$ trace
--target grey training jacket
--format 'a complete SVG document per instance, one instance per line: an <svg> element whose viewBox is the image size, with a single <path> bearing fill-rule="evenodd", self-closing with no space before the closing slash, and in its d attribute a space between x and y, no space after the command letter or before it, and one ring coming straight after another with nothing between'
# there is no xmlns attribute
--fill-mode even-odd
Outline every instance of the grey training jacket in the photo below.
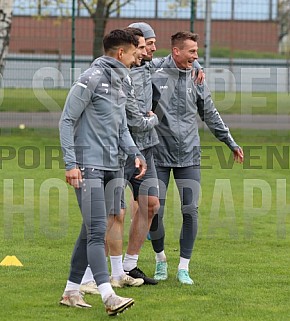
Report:
<svg viewBox="0 0 290 321"><path fill-rule="evenodd" d="M159 143L158 136L155 127L158 123L158 119L156 115L148 117L148 112L152 110L152 88L151 73L154 73L156 67L160 65L164 62L165 58L156 58L150 62L143 62L141 66L136 66L131 69L129 76L124 79L124 86L127 96L126 111L128 126L132 136L138 148L142 150L155 146ZM195 68L200 69L201 67L196 60L194 63Z"/></svg>
<svg viewBox="0 0 290 321"><path fill-rule="evenodd" d="M216 138L223 142L232 150L238 146L232 137L228 128L224 123L215 107L209 90L205 82L201 85L195 85L192 76L192 70L182 70L177 68L171 55L169 54L152 76L153 92L153 110L157 115L159 120L159 124L156 128L160 143L154 150L155 162L157 166L166 167L185 167L195 165L200 165L200 140L198 131L197 114L207 125Z"/></svg>
<svg viewBox="0 0 290 321"><path fill-rule="evenodd" d="M94 61L90 68L85 71L73 85L67 97L59 124L61 146L64 154L64 159L67 171L79 165L86 167L90 167L105 170L119 170L120 166L119 157L119 149L121 148L126 154L131 155L140 154L128 130L125 111L126 96L123 90L123 79L128 75L128 69L121 63L112 57L102 56Z"/></svg>
<svg viewBox="0 0 290 321"><path fill-rule="evenodd" d="M140 66L132 68L128 77L125 78L124 82L124 86L127 96L126 111L128 126L132 136L138 148L142 150L155 146L158 142L158 136L154 127L158 124L158 119L156 115L148 117L148 112L152 110L152 89L151 74L149 69L148 62Z"/></svg>

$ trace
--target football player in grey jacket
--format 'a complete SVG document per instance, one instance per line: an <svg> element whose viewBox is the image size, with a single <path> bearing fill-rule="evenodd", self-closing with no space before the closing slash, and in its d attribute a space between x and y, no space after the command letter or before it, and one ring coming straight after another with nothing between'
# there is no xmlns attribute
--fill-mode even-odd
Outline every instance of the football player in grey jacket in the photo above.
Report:
<svg viewBox="0 0 290 321"><path fill-rule="evenodd" d="M160 192L160 210L153 220L150 232L153 247L156 254L162 258L156 265L155 278L164 281L167 277L167 266L164 245L165 232L163 222L163 215L167 189L171 171L173 171L174 179L179 191L183 218L182 228L180 234L180 260L177 273L177 279L183 284L194 284L189 275L189 264L197 232L198 220L198 204L200 185L200 140L198 130L197 116L199 115L209 128L216 138L223 142L232 150L236 162L243 162L243 152L233 139L228 128L224 123L215 107L206 83L196 84L192 78L193 63L198 57L198 35L188 32L179 32L171 37L171 47L172 53L161 63L157 61L159 67L152 76L153 92L153 109L159 120L159 124L156 128L160 142L155 149L154 154L156 168L159 180Z"/></svg>
<svg viewBox="0 0 290 321"><path fill-rule="evenodd" d="M134 199L138 201L134 205L136 211L131 223L128 246L124 259L124 270L131 276L135 278L143 278L145 284L156 284L159 279L155 273L154 279L149 277L137 266L139 253L153 218L159 207L159 202L157 198L160 194L155 192L159 187L159 183L156 184L157 175L152 155L153 150L159 141L155 128L158 123L156 116L152 111L152 89L151 74L154 73L156 67L164 61L164 58L158 58L152 63L153 54L156 50L156 36L154 31L150 25L144 22L135 22L128 27L138 28L142 31L146 42L146 49L147 53L140 65L133 68L130 73L134 86L134 95L137 102L137 108L133 99L128 99L126 109L128 123L134 140L146 159L148 167L147 171L141 182L138 183L131 170L132 166L125 168L125 178L131 182L134 193ZM202 82L204 77L203 73L198 63L194 62L199 70L197 81ZM156 266L159 266L159 261L164 261L164 257L163 253L156 253Z"/></svg>
<svg viewBox="0 0 290 321"><path fill-rule="evenodd" d="M126 78L124 82L128 95L126 107L126 112L129 129L137 146L141 151L146 160L147 165L147 169L146 173L141 180L136 177L137 173L132 166L132 162L128 158L125 168L125 178L130 184L132 188L134 198L138 203L137 211L133 214L130 228L128 245L124 259L124 269L128 275L136 279L142 278L145 284L156 285L158 281L147 276L137 265L139 253L148 233L153 218L159 208L159 191L158 180L153 157L153 147L159 142L155 127L158 123L157 117L152 111L152 92L151 73L145 61L152 58L153 54L156 49L155 45L156 37L153 29L147 23L141 22L132 24L128 27L141 29L146 42L146 55L144 55L142 60L133 67L130 72L130 78ZM130 83L132 80L133 90Z"/></svg>
<svg viewBox="0 0 290 321"><path fill-rule="evenodd" d="M73 85L67 97L62 115L59 124L61 145L63 150L66 167L66 181L74 187L83 219L81 230L72 255L70 273L60 303L67 306L88 308L92 307L84 301L80 291L80 282L89 263L108 315L115 315L122 312L134 303L133 299L120 297L116 295L110 284L109 274L106 260L104 243L106 230L107 213L119 214L120 210L120 195L123 188L123 173L119 161L120 148L128 155L134 159L135 166L140 168L140 177L144 176L146 169L146 164L131 136L127 127L125 111L126 96L123 91L123 80L128 74L129 68L135 60L136 49L139 40L131 34L123 30L112 30L103 40L105 55L95 60L89 69L85 71Z"/></svg>
<svg viewBox="0 0 290 321"><path fill-rule="evenodd" d="M146 160L147 168L145 175L140 179L138 171L132 162L132 158L127 158L124 171L125 184L131 184L134 195L134 198L138 200L139 208L138 213L132 217L128 247L126 255L138 255L145 240L154 215L159 210L158 187L158 181L154 163L152 147L158 143L158 137L154 128L158 123L157 117L151 110L151 99L149 104L142 103L141 95L143 95L143 78L140 74L141 63L147 54L145 47L145 40L141 30L134 28L126 28L125 30L132 32L138 37L139 41L135 63L129 74L124 80L124 90L127 96L126 111L128 125L133 139ZM125 202L123 196L121 214L115 217L110 217L108 222L107 235L107 243L109 250L111 266L111 283L113 287L122 287L125 285L134 286L138 286L143 283L148 284L157 284L157 281L147 276L135 267L135 274L129 273L125 278L122 261L122 242L125 211Z"/></svg>
<svg viewBox="0 0 290 321"><path fill-rule="evenodd" d="M136 197L143 203L140 207L141 211L135 218L131 225L129 243L133 245L133 254L139 253L148 232L153 216L157 211L159 207L158 193L157 188L158 183L154 163L152 147L158 143L158 137L154 128L158 123L157 117L151 110L152 95L150 95L150 105L145 105L137 101L143 93L143 84L140 89L140 83L139 68L143 59L147 54L145 40L141 30L134 28L126 28L125 30L134 34L138 39L138 46L136 49L136 57L133 69L139 73L133 72L138 81L136 86L131 77L132 73L125 77L123 84L124 91L127 95L126 110L128 125L131 131L133 139L146 160L147 168L145 175L140 179L138 169L134 168L134 159L130 158L124 159L123 166L125 166L124 172L125 180L125 184L130 183ZM120 215L109 215L106 236L106 243L111 265L111 285L118 288L126 286L139 286L145 283L157 284L157 281L146 276L137 270L138 275L133 277L125 273L122 260L123 246L123 234L125 211L125 202L123 197L122 202L122 207ZM90 267L88 267L82 280L81 291L90 294L98 294L98 290L94 281ZM145 186L154 187L147 196L148 188ZM139 197L140 185L144 192ZM150 81L150 88L152 93L152 86ZM134 238L132 243L132 234Z"/></svg>

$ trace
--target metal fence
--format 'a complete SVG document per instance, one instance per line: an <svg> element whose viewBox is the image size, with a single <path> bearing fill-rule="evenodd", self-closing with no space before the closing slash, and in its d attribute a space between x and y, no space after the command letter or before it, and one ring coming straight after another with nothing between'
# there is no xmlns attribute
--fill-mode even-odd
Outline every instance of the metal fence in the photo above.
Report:
<svg viewBox="0 0 290 321"><path fill-rule="evenodd" d="M290 77L288 61L280 59L235 59L231 61L226 58L212 58L210 68L205 68L207 82L211 90L221 92L227 91L250 92L290 92ZM70 56L64 56L60 59L55 54L48 57L45 55L36 55L32 56L26 55L12 55L8 56L6 68L4 74L4 86L7 88L70 88L74 76L74 79L91 64L91 56L80 56L76 57L74 72L72 72ZM203 57L199 61L203 66Z"/></svg>
<svg viewBox="0 0 290 321"><path fill-rule="evenodd" d="M289 12L289 1L277 0L202 0L189 1L165 0L132 0L117 10L116 5L127 1L116 0L111 10L105 32L115 28L123 28L135 21L145 21L151 24L156 31L159 54L166 54L169 50L169 36L179 30L192 30L200 34L200 62L210 68L207 72L212 76L207 78L214 90L218 90L289 91L289 62L287 42L288 36L287 19L285 20L285 12ZM86 9L81 6L81 1L75 1L74 19L72 15L72 1L62 1L62 5L56 5L56 1L47 1L50 5L42 5L43 1L30 1L14 0L14 6L9 51L3 76L3 83L5 87L29 87L68 88L71 83L71 65L77 68L76 75L88 67L93 58L94 24ZM250 87L246 77L242 77L244 68L262 68L258 83ZM75 44L72 61L72 45L73 41ZM288 3L288 6L282 6L281 3ZM275 78L276 84L270 83ZM71 28L74 21L75 29ZM233 78L236 82L233 88Z"/></svg>

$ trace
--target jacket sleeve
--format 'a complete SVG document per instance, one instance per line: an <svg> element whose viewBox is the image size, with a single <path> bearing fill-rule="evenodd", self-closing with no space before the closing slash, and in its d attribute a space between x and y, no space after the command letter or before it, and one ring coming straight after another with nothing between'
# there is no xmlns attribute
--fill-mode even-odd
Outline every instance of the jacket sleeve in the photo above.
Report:
<svg viewBox="0 0 290 321"><path fill-rule="evenodd" d="M64 162L67 170L69 170L76 167L76 159L74 147L74 127L76 123L81 116L90 101L92 93L86 86L81 83L76 83L71 89L67 97L65 104L59 123L60 141L63 153Z"/></svg>
<svg viewBox="0 0 290 321"><path fill-rule="evenodd" d="M155 127L158 123L158 119L156 115L150 116L145 116L140 112L138 107L138 103L136 99L134 88L132 81L130 77L126 77L124 81L124 86L126 91L127 97L126 109L127 123L130 128L135 132L141 132L148 131Z"/></svg>
<svg viewBox="0 0 290 321"><path fill-rule="evenodd" d="M125 113L125 110L124 113L122 123L120 127L119 138L119 147L130 157L134 157L137 155L141 155L141 153L135 144L135 143L130 133L127 125L127 121Z"/></svg>
<svg viewBox="0 0 290 321"><path fill-rule="evenodd" d="M230 131L226 124L223 121L219 113L216 109L206 82L202 83L204 84L197 85L197 102L198 112L201 118L206 124L216 138L225 143L232 151L239 146L237 144L231 135Z"/></svg>
<svg viewBox="0 0 290 321"><path fill-rule="evenodd" d="M194 60L193 67L198 71L202 69L203 69L197 60Z"/></svg>
<svg viewBox="0 0 290 321"><path fill-rule="evenodd" d="M167 57L163 57L161 58L153 58L148 64L148 66L152 73L156 70L154 69L160 68L165 60L166 58Z"/></svg>

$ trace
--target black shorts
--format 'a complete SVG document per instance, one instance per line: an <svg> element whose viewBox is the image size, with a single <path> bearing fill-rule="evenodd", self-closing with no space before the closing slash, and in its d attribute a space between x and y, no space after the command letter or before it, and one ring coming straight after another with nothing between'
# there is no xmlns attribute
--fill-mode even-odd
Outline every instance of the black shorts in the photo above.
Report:
<svg viewBox="0 0 290 321"><path fill-rule="evenodd" d="M134 178L139 174L139 170L135 168L135 161L132 157L127 159L124 171L125 185L130 187L133 193L134 199L135 201L139 195L155 196L158 197L159 195L159 186L158 181L153 155L153 148L149 148L141 151L146 161L147 165L147 169L145 175L140 179ZM121 208L126 208L125 201L124 193L123 192L121 204Z"/></svg>

